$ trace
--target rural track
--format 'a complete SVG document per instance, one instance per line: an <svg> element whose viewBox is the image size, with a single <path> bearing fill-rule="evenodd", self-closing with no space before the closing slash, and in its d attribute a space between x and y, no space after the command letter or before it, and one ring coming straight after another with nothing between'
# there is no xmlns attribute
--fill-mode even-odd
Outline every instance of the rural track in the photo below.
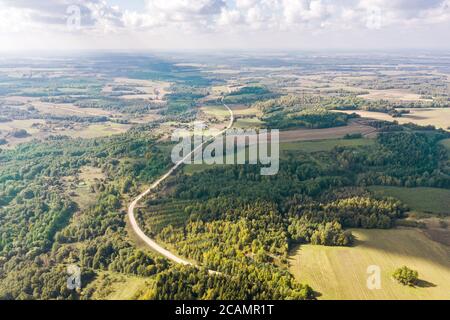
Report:
<svg viewBox="0 0 450 320"><path fill-rule="evenodd" d="M204 142L193 150L181 160L176 163L172 168L156 181L146 190L136 197L130 204L128 208L128 215L129 221L133 230L138 237L149 247L166 258L178 264L185 265L191 265L199 268L199 266L180 257L160 245L153 239L147 236L141 228L136 220L134 212L136 207L141 200L147 196L171 175L189 158L198 150L208 143L227 132L227 131L231 129L234 123L235 119L233 111L225 104L222 97L222 104L230 112L230 122L226 128ZM209 274L217 274L218 272L209 269Z"/></svg>

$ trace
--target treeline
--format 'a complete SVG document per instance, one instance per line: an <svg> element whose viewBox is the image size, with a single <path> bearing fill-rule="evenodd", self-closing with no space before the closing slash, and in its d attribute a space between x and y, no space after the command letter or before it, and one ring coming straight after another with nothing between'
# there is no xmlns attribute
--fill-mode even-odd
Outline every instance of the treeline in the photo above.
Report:
<svg viewBox="0 0 450 320"><path fill-rule="evenodd" d="M194 267L178 266L158 275L156 279L156 283L154 287L142 292L138 298L143 299L172 300L193 300L197 299L210 300L258 300L277 299L302 300L314 298L314 291L308 286L295 283L290 275L276 273L271 275L267 275L266 278L271 278L272 281L268 282L254 274L239 270L238 273L230 275L221 275L223 274L210 275L207 270L202 269L200 270Z"/></svg>
<svg viewBox="0 0 450 320"><path fill-rule="evenodd" d="M266 88L261 86L246 86L232 92L225 96L224 102L228 104L249 104L254 103L258 101L262 101L275 98L279 96L279 95L270 91Z"/></svg>
<svg viewBox="0 0 450 320"><path fill-rule="evenodd" d="M257 103L254 106L262 112L261 120L270 128L284 129L295 128L312 128L310 129L337 127L347 125L349 119L357 117L356 114L347 114L329 111L329 110L334 109L331 101L341 98L330 98L313 95L304 95L302 96L284 96L279 98ZM347 102L346 105L352 105L351 102Z"/></svg>
<svg viewBox="0 0 450 320"><path fill-rule="evenodd" d="M260 119L270 128L284 129L295 128L301 128L318 129L343 126L347 125L349 119L357 117L356 115L348 115L343 113L331 112L324 109L317 108L315 109L307 110L294 113L278 112L267 114Z"/></svg>

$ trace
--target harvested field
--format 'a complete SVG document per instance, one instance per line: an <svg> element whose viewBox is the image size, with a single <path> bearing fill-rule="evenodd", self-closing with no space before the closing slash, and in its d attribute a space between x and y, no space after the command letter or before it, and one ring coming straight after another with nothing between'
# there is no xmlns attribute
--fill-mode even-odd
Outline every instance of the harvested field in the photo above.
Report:
<svg viewBox="0 0 450 320"><path fill-rule="evenodd" d="M433 125L438 128L441 128L447 130L450 126L450 108L425 108L421 109L405 109L410 110L411 114L406 114L399 118L395 118L385 113L377 112L355 110L357 111L338 111L343 112L350 114L355 113L365 118L370 118L378 120L391 121L397 121L401 124L409 123L413 123L424 126L429 125Z"/></svg>
<svg viewBox="0 0 450 320"><path fill-rule="evenodd" d="M420 94L413 93L405 90L392 89L380 90L376 90L370 89L372 90L366 90L370 93L359 97L369 100L381 100L404 101L431 101L433 100L422 99Z"/></svg>
<svg viewBox="0 0 450 320"><path fill-rule="evenodd" d="M32 104L35 108L39 110L40 113L44 114L48 114L64 116L74 115L75 116L104 116L111 117L115 115L115 112L108 111L98 108L83 108L76 106L72 104L59 104L42 102L38 100L32 102Z"/></svg>

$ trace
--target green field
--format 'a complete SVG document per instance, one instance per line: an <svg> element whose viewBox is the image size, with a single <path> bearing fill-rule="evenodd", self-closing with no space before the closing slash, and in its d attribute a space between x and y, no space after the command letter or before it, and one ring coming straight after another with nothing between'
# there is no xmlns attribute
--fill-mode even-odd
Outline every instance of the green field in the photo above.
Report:
<svg viewBox="0 0 450 320"><path fill-rule="evenodd" d="M91 288L96 288L96 292L92 298L95 300L132 300L134 299L143 292L147 291L151 287L153 279L134 276L130 276L112 272L101 272L95 280L86 287L87 291Z"/></svg>
<svg viewBox="0 0 450 320"><path fill-rule="evenodd" d="M423 187L419 188L390 187L380 186L369 187L370 190L377 194L384 196L388 196L396 198L408 205L411 210L423 213L428 213L446 215L450 215L450 190L434 188L427 188Z"/></svg>
<svg viewBox="0 0 450 320"><path fill-rule="evenodd" d="M219 118L219 119L228 117L230 116L230 112L223 106L221 105L217 105L219 106L207 106L200 109L209 115Z"/></svg>
<svg viewBox="0 0 450 320"><path fill-rule="evenodd" d="M93 138L104 137L122 133L126 132L131 127L130 125L107 122L109 123L97 124L92 124L83 129L79 131L75 131L72 135L73 137L88 138Z"/></svg>
<svg viewBox="0 0 450 320"><path fill-rule="evenodd" d="M360 146L369 145L375 143L373 139L366 139L363 138L359 139L339 139L327 140L307 141L285 142L280 143L280 155L281 159L286 158L287 155L298 152L303 152L310 153L322 151L330 151L336 147L356 147ZM223 165L190 164L183 167L183 172L188 175L193 175L194 173L201 172L205 170L217 167ZM245 152L248 152L247 147Z"/></svg>
<svg viewBox="0 0 450 320"><path fill-rule="evenodd" d="M235 121L234 126L236 128L248 129L253 128L260 128L263 122L259 119L256 117L253 118L250 118L238 119Z"/></svg>
<svg viewBox="0 0 450 320"><path fill-rule="evenodd" d="M450 248L430 240L418 230L410 229L396 229L394 230L352 230L357 239L356 247L330 247L307 245L303 245L292 253L290 260L291 264L290 271L300 282L309 284L318 294L318 299L450 299ZM406 287L397 283L391 276L394 270L404 265L418 271L420 282L418 287ZM381 290L368 290L367 285L367 268L372 265L381 267Z"/></svg>
<svg viewBox="0 0 450 320"><path fill-rule="evenodd" d="M301 151L310 153L314 152L325 151L330 151L337 147L355 147L374 144L375 143L373 139L366 139L362 138L360 139L333 139L329 140L307 141L285 142L280 144L280 151L283 152Z"/></svg>

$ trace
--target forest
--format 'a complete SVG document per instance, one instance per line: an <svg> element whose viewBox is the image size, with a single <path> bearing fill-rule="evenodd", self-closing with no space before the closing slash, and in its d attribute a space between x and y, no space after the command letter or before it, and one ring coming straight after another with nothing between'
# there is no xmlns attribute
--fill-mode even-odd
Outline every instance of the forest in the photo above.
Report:
<svg viewBox="0 0 450 320"><path fill-rule="evenodd" d="M254 274L262 285L271 281L263 274L276 274L282 277L288 265L287 257L290 249L299 244L307 244L333 246L351 246L355 240L348 228L383 229L393 228L399 219L405 218L407 207L396 199L377 196L368 191L367 187L373 185L398 186L431 186L443 188L450 188L450 179L447 153L438 142L449 136L445 132L416 127L412 130L406 126L398 126L396 131L386 124L387 132L381 133L374 145L349 148L337 147L328 152L305 153L300 151L291 154L289 158L281 163L280 173L275 176L259 176L257 167L247 166L220 167L208 169L187 176L180 173L167 182L171 190L169 194L163 189L164 195L148 200L146 206L139 211L138 218L148 234L156 237L158 241L176 249L180 255L199 262L206 268L233 275L250 272ZM159 297L158 292L152 292L153 296ZM197 298L197 293L190 293Z"/></svg>
<svg viewBox="0 0 450 320"><path fill-rule="evenodd" d="M192 174L181 169L167 179L155 194L144 199L136 209L136 218L146 234L181 257L196 263L199 267L177 265L138 244L127 220L127 208L130 202L172 166L170 155L172 144L164 141L167 128L161 125L171 122L167 127L184 125L196 119L197 107L215 105L221 97L242 117L254 117L247 109L256 111L262 127L281 129L316 129L348 126L359 117L355 114L346 114L335 110L375 110L401 117L407 107L447 107L446 99L402 103L382 100L370 101L355 94L332 88L324 94L305 93L283 95L271 86L251 81L228 94L223 94L224 84L235 76L213 76L193 66L181 66L160 60L135 59L133 65L118 58L105 61L100 58L94 62L101 77L96 79L61 77L58 81L47 78L15 80L7 77L0 93L19 94L47 103L70 103L79 108L93 108L122 113L122 117L42 114L30 107L0 102L0 123L31 119L90 123L113 121L131 122L129 116L145 116L151 111L156 120L144 120L126 132L107 137L83 139L54 135L7 149L7 138L0 140L0 299L95 299L103 289L100 280L118 276L146 281L133 296L137 299L317 299L318 293L307 283L298 283L289 269L289 254L300 245L352 247L357 243L353 229L391 229L401 224L410 208L397 199L372 192L370 187L377 186L450 188L450 158L441 141L450 138L449 132L434 127L376 121L366 121L379 132L370 142L359 133L347 134L343 139L361 142L314 152L292 148L282 153L279 173L274 176L262 176L260 166L248 165L199 167ZM124 84L112 86L111 92L101 94L107 79L118 77L150 80L170 81L166 95L157 102L147 99L118 99L119 94L137 95L143 92ZM81 268L83 288L70 291L67 286L67 267L74 264ZM418 88L398 77L397 81L425 95L433 93L430 87ZM361 80L363 88L386 88L386 82L368 83ZM28 132L21 128L11 133L28 137ZM441 79L432 78L429 85L438 86Z"/></svg>

